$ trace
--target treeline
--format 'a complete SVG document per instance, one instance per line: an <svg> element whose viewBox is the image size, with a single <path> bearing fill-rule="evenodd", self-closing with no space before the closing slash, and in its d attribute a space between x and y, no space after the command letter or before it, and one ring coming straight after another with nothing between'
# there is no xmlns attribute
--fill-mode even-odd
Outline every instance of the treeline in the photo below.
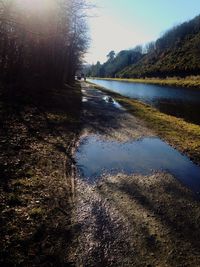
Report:
<svg viewBox="0 0 200 267"><path fill-rule="evenodd" d="M115 77L118 72L127 66L128 66L137 62L142 56L142 46L138 46L133 49L129 50L125 50L121 51L116 55L114 51L110 51L110 52L107 56L107 60L104 64L100 64L100 62L98 62L94 65L88 66L85 71L87 76L96 77Z"/></svg>
<svg viewBox="0 0 200 267"><path fill-rule="evenodd" d="M124 78L136 78L155 77L159 77L164 78L170 76L176 76L185 77L189 75L200 75L200 16L196 16L193 20L184 23L173 28L169 30L161 37L157 40L148 44L143 47L141 57L138 57L135 62L132 62L126 66L122 66L122 68L115 73L115 77ZM114 77L107 72L104 76L99 75L99 77Z"/></svg>
<svg viewBox="0 0 200 267"><path fill-rule="evenodd" d="M30 78L45 79L54 84L61 84L65 82L69 82L73 80L75 73L81 62L88 45L86 18L85 12L87 8L87 3L83 0L37 0L33 1L29 0L24 1L18 0L0 0L0 80L12 82L23 80L25 78Z"/></svg>

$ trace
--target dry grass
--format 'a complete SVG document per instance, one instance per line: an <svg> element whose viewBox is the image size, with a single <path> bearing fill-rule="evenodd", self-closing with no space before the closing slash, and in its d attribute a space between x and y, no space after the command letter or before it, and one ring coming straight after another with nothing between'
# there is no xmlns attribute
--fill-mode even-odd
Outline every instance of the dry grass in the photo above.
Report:
<svg viewBox="0 0 200 267"><path fill-rule="evenodd" d="M185 78L175 77L170 77L165 79L155 78L136 79L131 78L127 79L119 78L96 78L99 79L112 80L126 82L141 83L145 83L163 85L174 86L179 87L177 86L184 87L200 89L200 76L190 76Z"/></svg>
<svg viewBox="0 0 200 267"><path fill-rule="evenodd" d="M72 163L71 150L79 133L80 125L79 119L81 106L81 94L80 86L68 87L46 91L41 89L31 95L23 92L17 92L15 87L11 95L8 90L1 89L1 96L0 107L1 105L0 116L3 130L0 135L0 142L2 146L1 155L0 172L1 176L0 191L0 199L1 217L0 224L1 228L0 235L1 240L0 253L0 266L61 266L68 263L67 248L70 242L70 236L69 231L71 223L72 197Z"/></svg>

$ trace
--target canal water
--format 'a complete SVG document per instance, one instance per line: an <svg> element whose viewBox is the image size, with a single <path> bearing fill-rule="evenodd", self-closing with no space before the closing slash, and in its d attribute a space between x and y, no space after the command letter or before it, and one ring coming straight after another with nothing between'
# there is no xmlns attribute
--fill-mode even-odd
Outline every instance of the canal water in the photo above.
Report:
<svg viewBox="0 0 200 267"><path fill-rule="evenodd" d="M163 112L167 114L182 118L189 122L195 123L200 125L200 91L193 89L184 88L180 87L162 86L158 85L146 84L135 83L115 81L94 79L89 80L96 84L104 87L125 96L142 101L143 102L149 104Z"/></svg>

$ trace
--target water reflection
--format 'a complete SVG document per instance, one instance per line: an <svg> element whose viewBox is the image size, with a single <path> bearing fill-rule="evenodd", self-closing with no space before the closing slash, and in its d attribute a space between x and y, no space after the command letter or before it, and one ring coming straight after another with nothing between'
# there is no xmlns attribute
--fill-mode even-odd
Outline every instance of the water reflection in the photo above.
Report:
<svg viewBox="0 0 200 267"><path fill-rule="evenodd" d="M122 172L128 174L136 173L146 175L150 174L155 171L167 171L176 177L196 192L200 192L200 167L196 165L185 156L184 156L167 144L158 138L146 138L136 141L131 141L123 143L121 142L104 140L95 135L91 135L82 139L81 143L75 157L77 165L83 179L87 180L88 182L93 183L99 179L105 173L115 173Z"/></svg>
<svg viewBox="0 0 200 267"><path fill-rule="evenodd" d="M88 102L88 98L86 97L82 97L82 102Z"/></svg>
<svg viewBox="0 0 200 267"><path fill-rule="evenodd" d="M172 115L183 118L188 121L193 123L200 124L200 115L199 117L200 109L200 91L184 88L164 86L148 84L132 83L126 82L112 81L93 79L92 82L128 97L136 99L152 105L157 108L164 113Z"/></svg>
<svg viewBox="0 0 200 267"><path fill-rule="evenodd" d="M103 97L103 99L106 103L110 103L111 104L117 108L122 109L120 110L125 110L120 104L111 97L106 95L106 96Z"/></svg>

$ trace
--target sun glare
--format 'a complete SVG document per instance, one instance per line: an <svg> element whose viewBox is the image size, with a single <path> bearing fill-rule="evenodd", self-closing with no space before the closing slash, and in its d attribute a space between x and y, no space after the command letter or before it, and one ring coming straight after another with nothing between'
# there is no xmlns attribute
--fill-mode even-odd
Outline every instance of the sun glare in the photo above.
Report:
<svg viewBox="0 0 200 267"><path fill-rule="evenodd" d="M51 11L54 7L55 9L55 1L51 0L17 0L18 5L19 7L24 9L28 11L35 12L46 12Z"/></svg>

